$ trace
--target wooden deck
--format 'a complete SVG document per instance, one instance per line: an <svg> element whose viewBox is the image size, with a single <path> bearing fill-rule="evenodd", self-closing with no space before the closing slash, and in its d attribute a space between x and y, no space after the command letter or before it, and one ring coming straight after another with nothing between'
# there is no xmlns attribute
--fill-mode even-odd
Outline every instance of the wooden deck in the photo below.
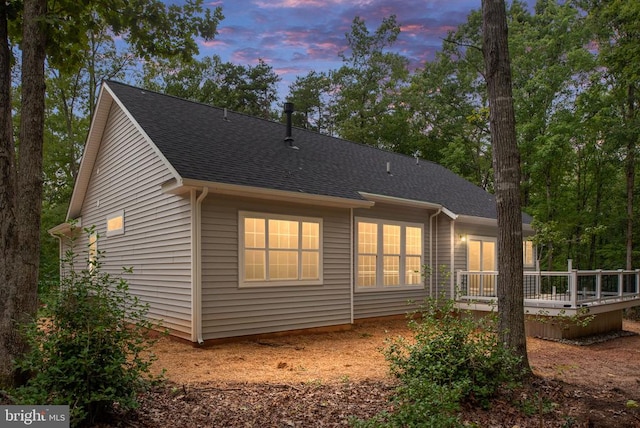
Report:
<svg viewBox="0 0 640 428"><path fill-rule="evenodd" d="M622 309L640 306L640 269L632 270L573 270L569 262L569 268L566 272L528 271L524 272L524 308L527 319L527 334L531 336L558 338L572 338L622 329ZM458 271L455 285L451 292L459 309L483 313L497 310L497 294L498 272L492 271L488 272ZM582 323L581 319L589 322Z"/></svg>

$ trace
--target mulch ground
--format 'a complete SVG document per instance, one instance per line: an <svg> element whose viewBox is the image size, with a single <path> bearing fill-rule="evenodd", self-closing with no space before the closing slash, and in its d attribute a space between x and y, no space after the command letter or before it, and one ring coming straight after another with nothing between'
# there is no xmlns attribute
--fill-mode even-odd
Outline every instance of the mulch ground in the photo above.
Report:
<svg viewBox="0 0 640 428"><path fill-rule="evenodd" d="M242 384L181 386L169 384L143 395L140 409L103 427L223 427L346 427L355 418L367 419L383 410L392 411L389 400L394 387L387 382L362 381L328 385L316 384ZM639 409L627 407L628 396L625 391L614 388L592 388L578 387L555 380L535 378L522 388L504 393L496 398L488 409L470 407L463 409L462 419L467 426L520 428L533 427L640 427Z"/></svg>
<svg viewBox="0 0 640 428"><path fill-rule="evenodd" d="M387 338L410 333L401 321L357 326L350 332L297 336L220 345L212 348L196 348L163 339L155 349L159 357L158 366L166 368L168 381L140 396L140 407L135 411L117 417L99 427L181 428L204 427L300 427L346 427L355 418L366 419L384 410L393 411L389 400L396 382L387 372L381 351ZM624 329L630 335L616 335L598 343L563 343L531 338L527 341L529 360L535 375L520 388L503 392L485 409L468 406L462 409L461 418L468 427L508 428L573 427L640 427L640 322L625 321Z"/></svg>
<svg viewBox="0 0 640 428"><path fill-rule="evenodd" d="M113 426L159 427L345 427L355 418L366 419L384 410L393 411L389 401L396 381L380 367L386 367L381 351L387 338L411 335L403 320L355 326L352 331L326 334L285 337L266 341L251 341L223 345L209 349L188 349L171 342L159 343L160 363L168 368L169 383L144 395L138 411L114 422ZM535 375L519 389L502 392L487 409L468 406L462 409L461 418L467 426L495 428L588 427L640 427L640 364L640 322L625 321L623 333L577 343L565 343L528 338L529 359Z"/></svg>

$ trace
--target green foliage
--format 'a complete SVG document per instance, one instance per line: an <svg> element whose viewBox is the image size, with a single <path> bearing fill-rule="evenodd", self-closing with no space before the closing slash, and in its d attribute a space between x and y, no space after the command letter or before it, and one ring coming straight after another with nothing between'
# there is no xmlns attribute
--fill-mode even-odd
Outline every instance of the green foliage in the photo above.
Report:
<svg viewBox="0 0 640 428"><path fill-rule="evenodd" d="M179 97L219 107L225 107L234 111L271 119L271 106L277 99L277 85L280 79L271 66L260 59L255 66L247 66L224 62L217 56L211 56L187 64L182 61L170 60L146 64L141 79L144 86L148 88Z"/></svg>
<svg viewBox="0 0 640 428"><path fill-rule="evenodd" d="M515 403L518 408L522 411L522 413L528 417L538 415L541 417L552 412L557 407L557 403L555 403L548 399L540 396L536 393L528 397L526 396L519 400Z"/></svg>
<svg viewBox="0 0 640 428"><path fill-rule="evenodd" d="M486 406L501 387L515 385L521 376L518 368L520 361L500 343L496 331L496 316L488 316L477 321L468 313L457 310L451 300L437 301L430 298L409 323L414 332L414 340L399 338L391 341L385 352L392 374L402 382L393 396L394 413L381 413L369 421L355 423L359 427L412 427L416 426L439 427L452 427L463 426L457 415L463 402Z"/></svg>
<svg viewBox="0 0 640 428"><path fill-rule="evenodd" d="M188 0L178 5L155 0L135 0L93 1L60 0L50 3L46 21L48 38L46 72L46 108L43 159L43 216L51 218L54 214L48 213L68 204L79 167L85 140L94 112L98 85L105 79L126 79L127 73L141 62L148 63L164 58L177 58L185 64L199 53L197 38L214 39L218 24L223 18L221 6L204 5L203 0ZM17 16L10 22L9 37L18 45L21 40L21 2L12 2L8 3L12 14ZM53 271L48 249L43 252L41 261L47 274ZM43 219L43 228L55 226ZM15 104L16 118L20 113L20 104ZM19 73L19 67L14 67L14 72ZM53 240L44 244L51 247Z"/></svg>
<svg viewBox="0 0 640 428"><path fill-rule="evenodd" d="M595 320L596 316L595 314L590 314L590 311L588 307L581 308L575 313L571 315L567 315L566 311L562 310L553 316L549 316L549 311L540 309L537 313L533 314L533 319L537 322L559 326L561 329L566 330L572 327L586 328L591 322Z"/></svg>
<svg viewBox="0 0 640 428"><path fill-rule="evenodd" d="M383 19L381 25L371 34L362 18L356 16L352 22L351 31L346 34L347 51L340 53L344 66L332 73L334 84L341 89L333 106L338 132L342 138L365 144L392 149L402 137L394 134L394 141L387 141L388 135L384 130L395 121L391 119L398 103L397 95L408 75L408 60L401 55L387 51L395 42L400 32L400 26L394 15Z"/></svg>
<svg viewBox="0 0 640 428"><path fill-rule="evenodd" d="M57 205L51 206L48 202L43 202L43 208L41 220L40 243L40 259L38 287L38 295L46 294L48 289L59 285L60 251L59 241L48 233L49 229L63 222L65 218L67 208L66 205Z"/></svg>
<svg viewBox="0 0 640 428"><path fill-rule="evenodd" d="M457 415L460 409L461 392L459 388L439 385L415 379L409 384L404 385L398 389L394 398L395 409L393 413L382 412L368 420L352 420L352 426L359 428L397 427L408 428L414 427L433 428L455 428L464 426ZM409 401L399 402L399 396L406 395Z"/></svg>
<svg viewBox="0 0 640 428"><path fill-rule="evenodd" d="M118 406L122 411L137 407L136 395L152 381L160 379L151 374L151 364L155 359L149 351L154 342L147 334L155 325L146 318L147 306L140 303L137 297L130 295L127 280L100 271L101 254L97 254L95 259L86 264L87 257L81 258L82 268L77 262L79 258L72 248L67 254L65 265L65 275L61 278L60 286L43 298L44 303L36 320L24 329L31 349L18 364L18 369L32 376L26 385L14 391L17 402L24 404L65 404L70 406L71 418L74 425L101 420Z"/></svg>
<svg viewBox="0 0 640 428"><path fill-rule="evenodd" d="M295 109L292 119L294 125L307 129L327 134L331 134L334 123L332 119L330 110L332 97L331 93L334 89L330 76L326 73L314 71L310 71L307 75L302 77L298 76L289 88L289 93L286 100L294 103Z"/></svg>

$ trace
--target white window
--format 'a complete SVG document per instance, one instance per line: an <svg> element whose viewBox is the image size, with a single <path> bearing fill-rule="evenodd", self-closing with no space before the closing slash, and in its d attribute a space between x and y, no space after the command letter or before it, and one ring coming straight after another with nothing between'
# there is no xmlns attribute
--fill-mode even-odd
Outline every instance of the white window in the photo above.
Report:
<svg viewBox="0 0 640 428"><path fill-rule="evenodd" d="M495 274L497 263L497 244L495 238L470 236L467 240L467 263L468 271L470 271L468 289L469 295L480 296L495 296L496 290L496 278Z"/></svg>
<svg viewBox="0 0 640 428"><path fill-rule="evenodd" d="M322 228L322 220L315 218L305 218L244 212L240 212L239 218L240 266L241 277L240 282L241 286L264 285L287 285L320 284L322 279L322 250L321 246Z"/></svg>
<svg viewBox="0 0 640 428"><path fill-rule="evenodd" d="M88 254L88 269L91 274L96 270L98 258L98 237L96 233L92 233L89 235Z"/></svg>
<svg viewBox="0 0 640 428"><path fill-rule="evenodd" d="M468 237L468 271L496 271L496 239L492 238L474 237Z"/></svg>
<svg viewBox="0 0 640 428"><path fill-rule="evenodd" d="M532 240L524 240L523 243L523 266L530 268L535 267L535 258L534 251L535 249Z"/></svg>
<svg viewBox="0 0 640 428"><path fill-rule="evenodd" d="M421 276L421 271L423 256L423 225L359 218L356 222L356 235L357 239L356 254L356 270L357 274L356 285L358 290L385 290L396 289L409 286L418 286L422 285Z"/></svg>
<svg viewBox="0 0 640 428"><path fill-rule="evenodd" d="M124 214L124 210L121 210L107 215L106 220L107 227L106 228L107 231L106 236L112 236L124 234L125 227L124 218L125 220Z"/></svg>

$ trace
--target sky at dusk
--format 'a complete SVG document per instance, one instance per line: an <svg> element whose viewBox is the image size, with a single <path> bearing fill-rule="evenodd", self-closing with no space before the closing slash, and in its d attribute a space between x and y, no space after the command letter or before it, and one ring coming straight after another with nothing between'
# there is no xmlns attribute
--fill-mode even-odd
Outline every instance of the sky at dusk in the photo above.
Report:
<svg viewBox="0 0 640 428"><path fill-rule="evenodd" d="M384 18L395 14L402 31L393 49L410 60L413 69L434 57L434 53L442 46L442 40L450 30L454 30L460 23L465 22L470 11L480 9L480 0L244 0L205 0L205 4L213 7L221 5L225 18L219 25L219 33L212 42L200 41L201 55L217 54L225 61L246 65L255 65L260 57L267 62L282 79L280 86L280 97L286 96L289 84L298 76L306 75L310 70L323 71L337 68L342 64L338 54L346 48L345 33L349 32L354 17L359 16L364 19L372 34Z"/></svg>

